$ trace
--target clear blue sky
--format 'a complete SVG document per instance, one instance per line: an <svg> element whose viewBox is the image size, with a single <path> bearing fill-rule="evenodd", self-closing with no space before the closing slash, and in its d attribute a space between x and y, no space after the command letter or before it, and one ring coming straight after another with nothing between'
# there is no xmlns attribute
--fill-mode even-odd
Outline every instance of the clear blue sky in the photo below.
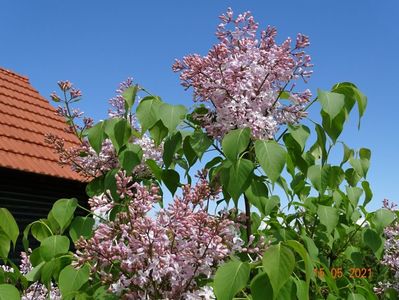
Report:
<svg viewBox="0 0 399 300"><path fill-rule="evenodd" d="M374 192L374 199L369 208L378 208L385 197L399 203L398 157L399 147L398 121L399 101L398 97L399 1L395 0L345 0L323 1L318 0L288 1L224 1L220 0L182 1L84 1L70 0L66 1L44 0L33 1L3 0L0 4L0 65L28 76L37 90L46 97L55 89L57 80L68 79L84 91L84 100L80 107L97 120L106 117L107 101L112 96L119 82L130 76L153 93L160 95L167 102L191 105L191 92L185 92L179 84L178 75L171 71L172 60L194 52L205 54L215 41L214 31L219 21L217 17L230 5L236 13L249 9L263 28L269 24L278 27L280 41L288 36L295 37L297 31L309 35L311 39L310 53L316 66L309 87L315 94L317 88L328 89L338 81L352 81L368 96L369 104L360 132L356 128L356 114L340 138L353 148L366 147L372 149L372 163L368 177ZM317 110L310 112L317 119Z"/></svg>

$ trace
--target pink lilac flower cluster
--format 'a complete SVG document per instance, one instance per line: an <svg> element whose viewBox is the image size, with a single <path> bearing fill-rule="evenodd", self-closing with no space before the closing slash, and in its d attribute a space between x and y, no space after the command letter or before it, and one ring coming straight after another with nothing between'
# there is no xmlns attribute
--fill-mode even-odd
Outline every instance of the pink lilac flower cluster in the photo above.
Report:
<svg viewBox="0 0 399 300"><path fill-rule="evenodd" d="M281 45L277 44L275 39L277 32L275 28L269 27L257 37L258 26L250 12L243 13L234 18L232 10L228 9L227 13L220 17L222 22L219 26L216 33L219 43L213 46L205 57L197 54L188 55L181 60L177 60L173 66L174 72L179 72L182 85L187 89L193 87L194 101L210 102L213 106L206 115L199 117L208 133L215 138L219 139L232 129L247 127L251 128L253 137L261 139L266 138L271 139L282 124L293 123L306 116L304 109L305 105L311 97L311 93L308 89L302 92L292 92L295 85L295 80L302 78L306 82L312 72L309 68L312 67L310 56L303 51L309 44L309 38L302 34L298 34L295 46L291 48L291 38L286 39ZM290 104L284 105L280 98L285 98Z"/></svg>
<svg viewBox="0 0 399 300"><path fill-rule="evenodd" d="M132 86L133 86L133 78L129 77L127 79L119 84L119 88L116 91L116 96L110 99L109 102L112 108L108 110L108 116L112 118L115 117L123 117L125 114L125 102L123 96L122 96L125 90ZM134 118L131 123L135 123L136 119Z"/></svg>
<svg viewBox="0 0 399 300"><path fill-rule="evenodd" d="M182 197L177 196L169 206L154 213L154 206L160 201L159 188L154 186L149 188L133 182L131 177L127 177L125 173L121 172L117 175L117 189L125 200L130 199L127 205L127 211L118 213L114 221L101 223L95 231L93 237L88 240L81 239L77 241L76 246L77 250L76 255L78 266L88 262L92 267L92 275L98 275L102 282L108 285L111 292L117 294L122 299L203 299L201 295L209 295L208 299L212 299L210 289L198 286L197 279L201 276L208 278L213 274L218 264L224 260L230 255L237 229L232 221L228 219L226 215L214 216L208 214L206 204L209 199L216 199L216 195L212 191L206 179L206 174L202 173L196 185L192 187L188 185L183 187Z"/></svg>
<svg viewBox="0 0 399 300"><path fill-rule="evenodd" d="M37 281L33 283L26 289L21 297L21 300L45 300L49 299L56 300L61 300L61 295L59 289L51 283L50 288L50 293L45 285ZM21 251L21 257L20 272L24 275L28 274L32 270L32 266L27 253Z"/></svg>
<svg viewBox="0 0 399 300"><path fill-rule="evenodd" d="M384 234L386 239L384 245L384 255L381 261L381 264L388 266L391 271L393 275L393 280L390 282L380 282L377 288L375 288L375 292L381 294L385 289L390 288L395 289L399 294L399 222L395 221L394 223L384 229ZM385 198L383 202L383 207L392 211L395 211L397 204L391 203Z"/></svg>
<svg viewBox="0 0 399 300"><path fill-rule="evenodd" d="M80 144L76 146L68 147L63 139L49 133L46 137L46 142L52 145L59 156L59 162L63 165L70 165L74 171L88 178L94 178L105 173L111 169L119 167L118 159L114 148L111 141L107 139L103 142L101 152L97 154L86 139L80 138ZM132 142L137 144L143 149L143 161L150 159L155 160L160 166L162 163L162 145L157 147L151 138L144 134L141 138L132 137ZM128 78L126 81L122 82L117 90L117 95L108 101L112 107L109 111L109 118L121 117L125 117L125 101L122 95L125 90L134 84L132 78ZM70 108L68 104L57 109L57 113L68 120L74 120L73 125L70 126L70 131L74 132L78 135L83 130L92 126L92 119L88 118L83 118L83 126L79 126L76 120L82 118L83 114L79 110ZM143 163L135 167L133 173L139 177L149 177L151 173L146 165ZM73 85L68 81L59 82L60 87L63 92L73 89ZM131 124L134 129L139 130L137 120L133 114L129 114L128 117ZM52 98L59 97L53 92ZM67 99L64 104L71 100Z"/></svg>

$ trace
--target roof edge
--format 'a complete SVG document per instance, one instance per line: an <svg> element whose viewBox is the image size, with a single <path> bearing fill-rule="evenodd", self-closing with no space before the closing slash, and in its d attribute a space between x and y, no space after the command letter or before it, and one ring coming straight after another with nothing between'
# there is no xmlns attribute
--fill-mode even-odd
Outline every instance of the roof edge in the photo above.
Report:
<svg viewBox="0 0 399 300"><path fill-rule="evenodd" d="M29 78L27 76L21 75L11 70L3 68L4 67L0 67L0 72L7 73L7 74L18 78L23 80L28 83L29 83Z"/></svg>

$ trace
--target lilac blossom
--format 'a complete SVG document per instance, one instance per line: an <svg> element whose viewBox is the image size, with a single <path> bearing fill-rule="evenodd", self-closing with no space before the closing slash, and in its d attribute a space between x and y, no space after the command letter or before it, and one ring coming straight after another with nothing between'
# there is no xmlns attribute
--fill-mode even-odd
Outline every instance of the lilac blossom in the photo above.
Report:
<svg viewBox="0 0 399 300"><path fill-rule="evenodd" d="M382 259L380 263L388 267L393 275L393 281L379 282L378 286L374 289L376 293L381 294L388 288L394 288L399 294L399 222L396 220L394 223L384 229L384 234L386 239L384 245L384 254ZM383 208L393 211L396 209L397 205L392 202L390 203L388 199L384 199L383 204Z"/></svg>
<svg viewBox="0 0 399 300"><path fill-rule="evenodd" d="M305 116L304 108L312 93L308 90L301 92L293 92L294 83L289 87L290 83L300 78L306 80L312 75L310 57L302 50L309 45L309 38L302 34L298 34L295 47L291 48L291 38L286 39L280 46L275 42L276 28L269 27L257 37L258 25L249 11L239 15L234 20L232 10L228 9L227 13L220 16L222 23L218 26L216 34L219 41L204 57L194 54L184 57L182 61L177 60L173 66L174 72L179 72L182 85L186 88L193 88L195 101L210 102L213 106L205 116L198 117L209 134L217 139L221 139L228 131L238 128L250 127L254 138L272 138L282 124L295 123ZM281 98L286 99L290 104L282 104Z"/></svg>
<svg viewBox="0 0 399 300"><path fill-rule="evenodd" d="M206 205L207 199L217 199L216 195L211 189L204 173L200 174L198 182L194 187L187 185L183 187L183 193L181 197L177 197L167 208L159 210L154 217L150 216L156 204L160 201L159 188L155 186L149 188L134 182L123 171L117 175L117 191L126 199L130 199L127 205L127 211L118 213L114 221L100 223L92 238L88 240L81 239L77 241L76 246L78 250L75 255L79 266L89 262L92 267L92 275L97 274L103 283L109 285L109 290L123 299L190 299L214 299L211 288L197 286L196 278L200 276L211 277L219 263L226 259L232 252L237 229L232 221L228 219L226 214L214 216L208 214ZM89 203L98 205L98 199ZM110 268L118 272L109 272Z"/></svg>
<svg viewBox="0 0 399 300"><path fill-rule="evenodd" d="M56 300L61 300L61 295L59 290L52 282L50 285L50 293L45 285L41 283L36 281L31 284L23 293L20 300L45 300L49 299ZM28 274L32 270L32 266L28 254L24 252L21 252L21 257L20 272L24 275Z"/></svg>
<svg viewBox="0 0 399 300"><path fill-rule="evenodd" d="M119 161L114 147L110 139L104 139L100 153L97 153L90 145L87 139L80 138L80 144L76 146L68 147L63 139L54 135L50 134L46 136L46 142L53 145L56 152L59 156L59 163L62 165L70 165L73 170L85 177L90 178L94 178L106 173L109 170L119 167ZM139 138L132 136L130 142L137 144L143 149L143 163L137 166L133 170L133 174L138 177L145 178L152 176L150 171L144 162L148 159L154 160L159 165L163 165L162 152L163 144L156 146L152 139L145 134ZM67 105L57 107L57 114L73 122L73 126L69 127L69 132L74 132L78 134L93 125L93 120L90 118L83 117L83 113L78 109L72 109ZM116 96L108 101L112 107L107 114L111 118L125 118L125 101L122 95L125 90L134 84L132 78L128 78L126 81L122 82L116 92ZM65 100L65 103L75 98L80 97L81 92L75 89L69 81L63 81L58 83L62 91L71 91L71 98ZM133 129L140 130L136 117L131 113L127 116ZM51 93L51 98L56 100L60 99L55 93ZM76 123L78 119L83 119L83 127Z"/></svg>

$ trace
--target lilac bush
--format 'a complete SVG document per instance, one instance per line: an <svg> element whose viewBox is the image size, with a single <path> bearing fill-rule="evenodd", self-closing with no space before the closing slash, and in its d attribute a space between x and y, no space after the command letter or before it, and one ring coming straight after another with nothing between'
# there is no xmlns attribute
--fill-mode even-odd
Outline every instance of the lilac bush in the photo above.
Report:
<svg viewBox="0 0 399 300"><path fill-rule="evenodd" d="M356 103L360 122L367 105L367 97L352 83L344 82L334 85L330 91L319 90L313 101L310 90L296 91L294 86L301 80L307 82L312 72L311 59L304 51L309 45L309 37L299 33L293 46L290 37L280 44L276 42L277 30L270 26L258 34L258 25L249 11L235 17L229 8L217 29L218 42L204 57L194 53L174 62L173 71L179 72L182 85L194 93L195 106L191 112L182 105L168 104L129 79L121 83L116 96L111 99L108 119L95 123L73 106L83 95L68 81L58 82L62 97L53 92L51 98L61 105L58 110L78 139L74 143L53 135L46 138L59 155L61 164L70 166L87 180L88 208L79 205L77 199L59 199L47 216L28 225L23 234L24 248L29 246L28 236L32 235L40 244L19 269L6 258L11 244L16 244L18 227L8 210L0 208L0 256L7 265L0 268L0 296L5 292L13 300L22 295L33 298L51 294L56 298L61 294L63 299L216 299L220 300L245 299L373 299L398 297L398 212L387 202L376 212L368 212L366 207L373 196L367 177L372 152L366 148L352 149L343 142L343 159L337 164L328 159L332 149L341 144L339 137ZM307 107L320 104L320 120L312 118L314 130L300 123L307 115ZM201 171L193 181L190 173L199 166ZM164 203L167 190L173 195L170 202ZM284 193L276 192L277 185Z"/></svg>

